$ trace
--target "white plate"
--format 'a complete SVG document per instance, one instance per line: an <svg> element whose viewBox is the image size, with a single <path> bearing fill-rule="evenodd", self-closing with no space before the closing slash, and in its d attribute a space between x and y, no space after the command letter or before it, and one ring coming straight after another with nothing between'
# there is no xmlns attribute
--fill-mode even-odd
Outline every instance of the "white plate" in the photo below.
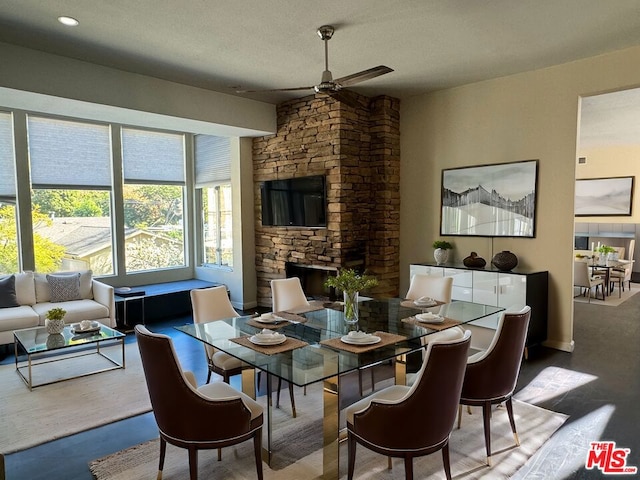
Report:
<svg viewBox="0 0 640 480"><path fill-rule="evenodd" d="M286 341L287 337L283 335L282 336L278 335L279 339L272 341L263 341L259 339L254 335L254 336L249 337L249 341L257 345L265 346L274 345L278 345L283 343Z"/></svg>
<svg viewBox="0 0 640 480"><path fill-rule="evenodd" d="M437 315L429 313L422 313L424 314L419 314L415 315L415 317L419 322L426 323L430 323L435 324L444 322L444 317Z"/></svg>
<svg viewBox="0 0 640 480"><path fill-rule="evenodd" d="M271 314L264 314L259 317L256 317L255 320L261 323L269 324L278 323L285 320L281 317Z"/></svg>
<svg viewBox="0 0 640 480"><path fill-rule="evenodd" d="M352 338L347 335L341 337L341 341L348 344L357 345L368 345L375 344L381 341L381 337L376 336L372 335L363 339L356 339L358 340Z"/></svg>

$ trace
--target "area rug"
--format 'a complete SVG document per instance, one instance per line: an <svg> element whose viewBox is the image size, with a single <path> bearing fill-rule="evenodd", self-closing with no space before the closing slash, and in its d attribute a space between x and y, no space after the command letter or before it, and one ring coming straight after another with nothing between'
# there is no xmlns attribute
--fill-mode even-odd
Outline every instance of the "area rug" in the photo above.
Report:
<svg viewBox="0 0 640 480"><path fill-rule="evenodd" d="M580 303L588 303L596 305L612 306L613 307L620 305L640 291L640 285L634 284L631 289L627 288L621 292L621 296L619 298L617 286L614 292L607 296L606 296L604 302L601 298L601 293L597 299L592 295L590 303L586 296L580 296L577 288L574 288L574 295L579 295L574 297L574 301Z"/></svg>
<svg viewBox="0 0 640 480"><path fill-rule="evenodd" d="M565 421L567 417L523 402L514 401L514 412L521 443L520 447L515 446L505 409L494 411L491 427L492 434L493 468L485 465L485 451L481 412L475 408L471 416L464 412L462 428L453 430L450 442L451 465L453 478L460 480L487 479L507 479L517 471L551 436ZM263 463L265 480L315 479L321 477L322 453L321 449L322 433L319 415L321 408L312 391L305 396L297 395L296 400L299 414L297 419L291 419L287 412L274 409L274 455L270 467ZM127 480L133 478L156 478L160 442L156 439L91 462L89 466L96 480ZM238 446L223 449L222 461L218 462L216 451L203 451L199 453L199 478L223 478L227 480L254 480L256 475L251 442L246 442ZM392 471L387 469L387 459L359 446L356 458L355 478L362 480L383 479L387 480L404 479L404 466L401 460L394 459ZM187 451L168 445L163 478L174 480L189 480ZM415 478L434 480L445 479L440 452L414 460ZM346 478L347 443L340 445L340 478ZM278 419L283 419L284 425L278 424Z"/></svg>
<svg viewBox="0 0 640 480"><path fill-rule="evenodd" d="M126 368L96 374L39 387L30 391L18 375L13 364L0 366L0 452L7 454L26 449L52 440L70 435L149 411L151 407L136 342L125 346ZM76 368L86 369L93 362L105 362L95 355L79 357L61 362L53 362L33 368L34 374L38 376L39 381L53 379L61 375L72 376ZM120 346L103 348L113 359L120 360Z"/></svg>

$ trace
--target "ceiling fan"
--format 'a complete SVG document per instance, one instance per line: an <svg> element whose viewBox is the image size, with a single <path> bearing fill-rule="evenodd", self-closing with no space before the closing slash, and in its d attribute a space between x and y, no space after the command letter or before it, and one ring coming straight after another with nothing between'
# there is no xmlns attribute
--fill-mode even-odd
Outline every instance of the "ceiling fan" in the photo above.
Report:
<svg viewBox="0 0 640 480"><path fill-rule="evenodd" d="M325 25L317 28L317 33L324 42L325 54L325 67L319 84L310 86L263 90L237 90L236 93L264 92L291 91L313 90L317 93L327 95L337 100L354 107L360 106L342 91L345 87L349 87L359 83L393 71L393 69L382 65L336 79L334 80L328 65L328 42L332 37L335 30L333 26L329 25Z"/></svg>

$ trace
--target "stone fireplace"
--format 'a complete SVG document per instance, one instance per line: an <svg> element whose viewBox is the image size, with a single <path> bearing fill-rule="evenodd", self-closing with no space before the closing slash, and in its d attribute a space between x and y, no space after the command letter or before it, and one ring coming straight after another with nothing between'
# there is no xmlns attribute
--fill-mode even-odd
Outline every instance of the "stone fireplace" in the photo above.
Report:
<svg viewBox="0 0 640 480"><path fill-rule="evenodd" d="M380 284L370 294L381 296L397 296L399 285L399 183L400 173L399 100L385 96L370 98L346 91L361 107L355 108L321 95L310 96L285 102L277 107L277 134L254 139L253 143L256 219L256 260L258 305L271 306L270 280L290 276L305 276L303 287L308 295L310 289L319 291L326 275L344 268L357 268L377 277ZM262 226L260 188L261 181L325 174L327 198L327 226L323 228Z"/></svg>

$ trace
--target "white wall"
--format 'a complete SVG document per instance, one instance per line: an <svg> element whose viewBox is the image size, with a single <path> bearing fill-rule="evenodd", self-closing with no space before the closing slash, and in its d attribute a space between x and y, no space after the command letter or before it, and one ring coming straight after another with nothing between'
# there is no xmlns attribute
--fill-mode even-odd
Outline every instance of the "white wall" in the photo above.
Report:
<svg viewBox="0 0 640 480"><path fill-rule="evenodd" d="M227 136L258 136L275 132L276 125L275 106L264 103L144 76L16 46L0 43L1 72L0 77L0 107L15 108L120 123Z"/></svg>
<svg viewBox="0 0 640 480"><path fill-rule="evenodd" d="M405 100L401 103L401 283L400 291L407 291L409 277L408 265L413 262L430 261L432 257L431 243L439 237L441 170L446 168L534 159L539 159L536 239L494 239L469 237L447 237L455 243L454 258L460 261L473 250L489 261L493 251L510 250L517 254L522 267L535 270L548 270L550 275L548 345L568 351L573 350L573 307L572 294L573 210L579 97L637 86L640 82L640 47L620 51L558 66L445 90Z"/></svg>

